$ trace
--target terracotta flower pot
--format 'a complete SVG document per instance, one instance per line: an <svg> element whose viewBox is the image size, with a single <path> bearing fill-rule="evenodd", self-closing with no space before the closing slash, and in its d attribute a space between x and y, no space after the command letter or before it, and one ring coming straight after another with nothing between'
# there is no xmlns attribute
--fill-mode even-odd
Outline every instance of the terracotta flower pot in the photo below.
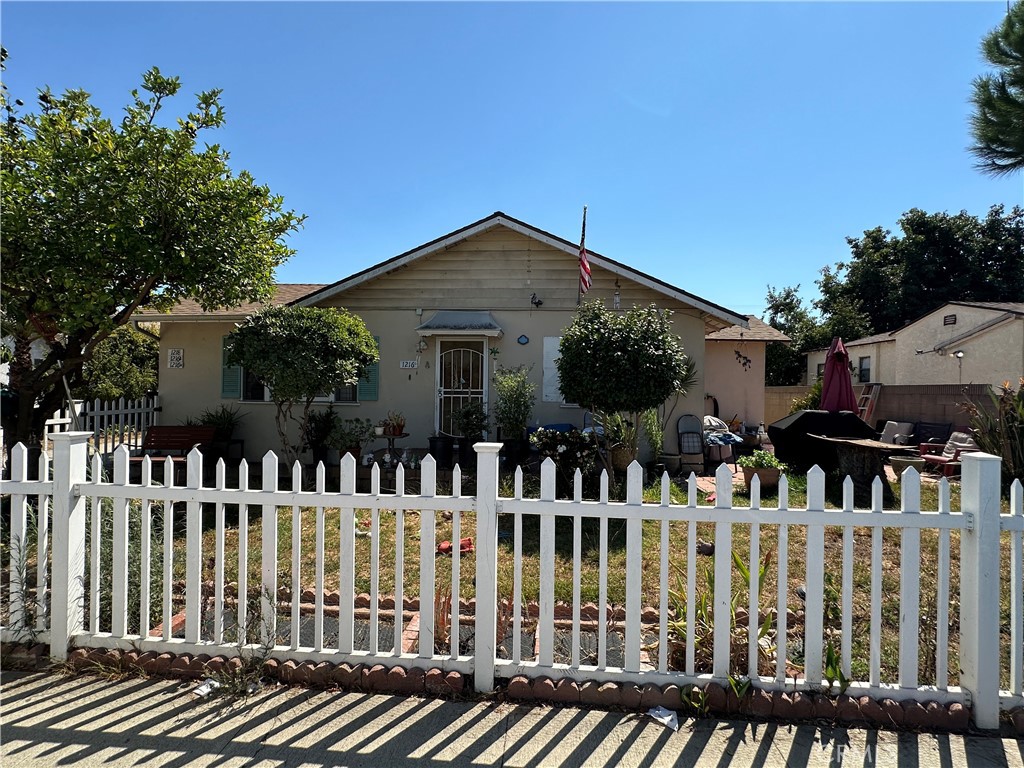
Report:
<svg viewBox="0 0 1024 768"><path fill-rule="evenodd" d="M745 484L749 490L752 478L756 475L759 479L761 489L778 487L781 474L781 470L777 468L759 468L743 467L743 471Z"/></svg>

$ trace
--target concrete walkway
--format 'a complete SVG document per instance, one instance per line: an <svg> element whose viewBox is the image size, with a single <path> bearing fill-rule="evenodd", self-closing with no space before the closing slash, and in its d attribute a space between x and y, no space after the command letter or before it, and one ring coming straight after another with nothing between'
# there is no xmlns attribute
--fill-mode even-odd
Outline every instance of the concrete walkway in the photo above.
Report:
<svg viewBox="0 0 1024 768"><path fill-rule="evenodd" d="M683 722L676 733L644 716L576 708L549 708L272 687L246 699L200 699L191 693L197 684L163 680L126 679L115 683L95 676L60 677L37 673L4 673L1 679L0 762L4 768L48 766L145 766L149 768L294 766L304 768L458 766L769 766L1024 766L1024 743L996 737L935 735L707 720Z"/></svg>

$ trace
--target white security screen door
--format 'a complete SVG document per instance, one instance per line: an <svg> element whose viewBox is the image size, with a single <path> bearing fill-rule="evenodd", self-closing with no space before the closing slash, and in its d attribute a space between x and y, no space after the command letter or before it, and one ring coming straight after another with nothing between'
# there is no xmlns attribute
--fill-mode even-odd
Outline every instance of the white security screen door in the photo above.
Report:
<svg viewBox="0 0 1024 768"><path fill-rule="evenodd" d="M437 391L436 423L439 433L456 436L458 431L454 424L454 414L466 404L473 401L486 403L486 391L487 373L485 341L450 338L438 342Z"/></svg>

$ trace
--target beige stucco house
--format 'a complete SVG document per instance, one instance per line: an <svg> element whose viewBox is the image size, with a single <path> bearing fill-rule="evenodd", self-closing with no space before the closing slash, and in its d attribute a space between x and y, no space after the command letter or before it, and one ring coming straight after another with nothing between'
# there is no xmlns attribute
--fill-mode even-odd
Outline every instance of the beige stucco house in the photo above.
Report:
<svg viewBox="0 0 1024 768"><path fill-rule="evenodd" d="M789 337L753 315L747 315L748 327L736 325L707 334L705 348L705 414L713 414L717 406L718 415L726 421L734 417L750 425L756 425L765 419L765 350L769 343L789 343Z"/></svg>
<svg viewBox="0 0 1024 768"><path fill-rule="evenodd" d="M843 343L848 351L853 369L851 373L854 384L881 383L895 384L896 356L895 334L883 333ZM807 357L807 382L812 383L823 375L827 347L809 351Z"/></svg>
<svg viewBox="0 0 1024 768"><path fill-rule="evenodd" d="M1017 382L1024 373L1024 302L982 302L958 301L949 302L898 330L846 343L854 369L852 375L855 382L891 385L939 385L984 384L996 387L1006 381ZM812 383L823 366L827 349L808 352L807 380Z"/></svg>
<svg viewBox="0 0 1024 768"><path fill-rule="evenodd" d="M343 417L368 418L376 422L392 410L404 412L409 437L401 443L411 448L426 448L428 436L436 430L452 433L451 411L469 398L489 400L489 382L495 366L529 365L538 392L534 424L567 423L582 425L582 409L561 401L555 365L560 335L572 318L577 303L578 245L499 212L329 285L281 285L273 302L309 306L341 306L359 315L380 344L380 361L358 385L336 389L331 398ZM223 340L256 306L206 312L187 301L161 317L160 388L163 424L175 424L222 404L238 408L246 414L240 428L247 457L254 459L277 444L272 407L261 385L236 368L223 365ZM601 254L588 251L594 284L585 298L603 300L610 308L652 304L673 311L673 327L696 364L699 380L691 393L676 404L670 420L683 413L703 413L706 378L712 369L705 353L705 336L732 327L748 330L749 319ZM760 374L749 377L752 384L763 391L763 350ZM674 431L668 430L667 445L674 445Z"/></svg>

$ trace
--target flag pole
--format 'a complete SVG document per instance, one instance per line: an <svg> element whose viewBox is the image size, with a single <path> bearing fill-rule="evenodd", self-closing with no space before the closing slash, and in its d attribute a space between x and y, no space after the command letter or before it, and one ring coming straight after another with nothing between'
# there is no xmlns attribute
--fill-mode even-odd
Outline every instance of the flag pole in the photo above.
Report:
<svg viewBox="0 0 1024 768"><path fill-rule="evenodd" d="M580 249L578 259L578 266L582 271L582 263L585 251L585 240L586 224L587 206L584 204L583 211L582 227L581 234ZM577 274L577 282L578 286L577 305L580 306L582 297L582 282L581 275Z"/></svg>

